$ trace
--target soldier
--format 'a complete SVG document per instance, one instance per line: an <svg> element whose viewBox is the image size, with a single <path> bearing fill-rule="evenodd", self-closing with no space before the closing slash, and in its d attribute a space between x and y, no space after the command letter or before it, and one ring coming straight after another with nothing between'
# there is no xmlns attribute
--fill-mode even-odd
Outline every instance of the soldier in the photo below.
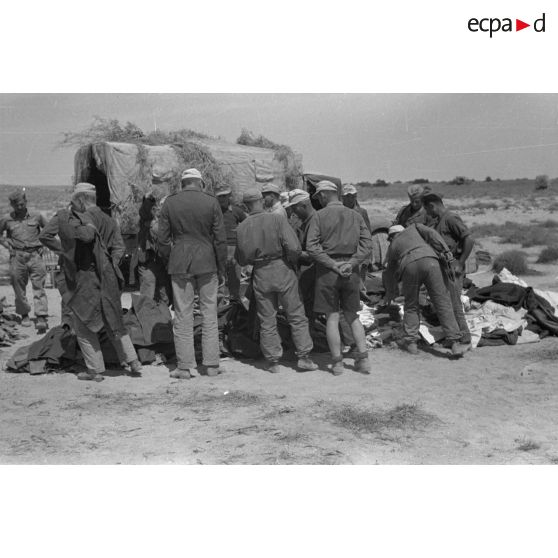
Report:
<svg viewBox="0 0 558 558"><path fill-rule="evenodd" d="M420 223L429 226L430 224L430 220L423 206L422 201L423 196L430 192L430 187L417 184L409 185L408 191L409 203L401 208L396 217L392 225L399 225L406 227L414 223Z"/></svg>
<svg viewBox="0 0 558 558"><path fill-rule="evenodd" d="M267 183L262 187L261 191L263 196L264 202L264 209L268 212L278 213L286 217L288 216L281 202L281 192L279 188L275 185L271 183Z"/></svg>
<svg viewBox="0 0 558 558"><path fill-rule="evenodd" d="M241 269L234 257L237 243L237 229L239 224L247 217L244 211L235 205L231 205L231 188L226 188L215 193L222 211L227 240L227 257L226 284L231 298L238 300L240 296Z"/></svg>
<svg viewBox="0 0 558 558"><path fill-rule="evenodd" d="M367 211L359 205L357 198L357 191L356 187L352 184L344 184L342 190L342 197L343 205L358 212L363 218L368 229L371 233L371 226L369 216Z"/></svg>
<svg viewBox="0 0 558 558"><path fill-rule="evenodd" d="M309 222L315 212L308 193L300 189L296 189L289 192L289 200L286 205L286 209L291 211L293 216L297 217L297 224L294 228L300 243L302 251L298 260L299 266L298 271L299 285L306 315L312 324L313 314L314 292L315 280L316 276L315 269L315 263L306 250L306 239Z"/></svg>
<svg viewBox="0 0 558 558"><path fill-rule="evenodd" d="M447 280L443 276L438 257L449 253L449 248L439 234L434 230L418 222L406 228L400 225L392 226L389 230L390 245L387 256L387 268L384 274L386 290L385 302L390 303L398 294L397 286L401 280L404 299L404 311L405 349L413 355L418 354L417 342L419 338L420 319L419 314L419 293L421 286L425 285L429 296L445 334L444 346L451 349L454 354L461 354L458 342L461 336L453 311L449 293Z"/></svg>
<svg viewBox="0 0 558 558"><path fill-rule="evenodd" d="M332 182L326 180L318 182L314 196L324 208L312 216L308 228L306 246L308 253L316 263L316 275L314 311L327 315L326 334L333 361L333 375L341 375L344 370L341 349L341 341L339 329L340 311L343 313L351 329L357 348L355 363L357 370L364 373L370 373L365 333L357 313L360 309L360 285L359 268L371 252L371 235L363 219L359 213L344 206L338 199L337 188Z"/></svg>
<svg viewBox="0 0 558 558"><path fill-rule="evenodd" d="M342 190L342 197L343 205L358 212L363 218L368 229L372 234L372 230L369 217L367 211L358 204L357 197L357 188L352 184L344 184ZM372 246L368 258L366 258L360 267L361 291L366 296L366 281L368 269L372 262Z"/></svg>
<svg viewBox="0 0 558 558"><path fill-rule="evenodd" d="M48 304L45 290L46 272L46 267L42 257L42 246L39 240L40 230L46 226L46 220L39 212L28 212L25 191L21 190L11 194L9 198L13 211L0 220L0 243L10 252L10 279L14 290L16 313L20 314L22 318L21 324L26 327L32 326L29 314L31 309L26 296L26 291L29 278L32 285L37 331L43 334L48 328Z"/></svg>
<svg viewBox="0 0 558 558"><path fill-rule="evenodd" d="M124 252L124 245L116 222L97 206L95 186L87 183L78 183L72 195L71 211L61 210L51 220L41 235L40 242L62 256L66 290L64 296L72 314L74 330L88 371L78 373L78 380L100 381L104 380L105 365L98 333L104 328L112 342L123 366L129 370L131 375L140 375L142 368L124 322L121 304L121 289L123 278L118 266Z"/></svg>
<svg viewBox="0 0 558 558"><path fill-rule="evenodd" d="M172 299L169 277L166 268L165 262L159 253L158 238L158 216L165 197L158 204L153 194L147 194L143 199L139 210L138 257L138 266L140 282L140 294L148 297L158 302L162 302L169 305Z"/></svg>
<svg viewBox="0 0 558 558"><path fill-rule="evenodd" d="M471 344L471 335L465 317L461 297L465 275L465 269L466 261L474 246L474 241L467 227L459 216L446 209L440 196L432 193L423 196L422 200L426 212L431 220L431 226L437 231L444 240L453 254L454 260L453 266L456 279L450 282L450 293L453 307L457 322L462 335L461 343L466 344Z"/></svg>
<svg viewBox="0 0 558 558"><path fill-rule="evenodd" d="M262 193L255 190L244 193L243 200L250 212L248 218L239 225L237 232L237 245L236 258L241 265L253 265L253 287L258 317L260 321L260 347L267 362L266 369L273 373L280 372L279 361L283 354L281 340L277 328L277 310L280 303L285 311L291 330L298 358L297 366L301 371L314 370L318 367L309 357L313 345L309 332L308 321L299 295L297 278L294 269L301 251L299 243L285 216L264 211Z"/></svg>
<svg viewBox="0 0 558 558"><path fill-rule="evenodd" d="M170 374L172 378L188 379L195 375L196 365L193 330L194 320L194 296L198 293L202 320L202 343L203 363L207 377L219 375L220 350L219 345L217 299L219 279L224 277L227 257L226 234L222 211L216 198L203 190L204 184L200 171L193 168L184 171L181 178L182 190L168 197L162 207L159 219L159 242L164 256L170 254L168 268L172 284L175 313L174 337L178 364L177 369Z"/></svg>

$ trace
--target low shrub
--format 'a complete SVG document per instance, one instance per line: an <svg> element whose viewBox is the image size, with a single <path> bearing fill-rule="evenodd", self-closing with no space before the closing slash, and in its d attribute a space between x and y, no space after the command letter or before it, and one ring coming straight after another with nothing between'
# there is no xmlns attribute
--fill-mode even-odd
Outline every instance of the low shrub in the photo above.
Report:
<svg viewBox="0 0 558 558"><path fill-rule="evenodd" d="M558 261L558 246L548 246L542 250L536 263L552 263Z"/></svg>
<svg viewBox="0 0 558 558"><path fill-rule="evenodd" d="M527 274L529 271L527 260L527 253L517 250L510 250L504 252L496 257L493 264L493 272L499 273L505 266L513 275L520 275Z"/></svg>

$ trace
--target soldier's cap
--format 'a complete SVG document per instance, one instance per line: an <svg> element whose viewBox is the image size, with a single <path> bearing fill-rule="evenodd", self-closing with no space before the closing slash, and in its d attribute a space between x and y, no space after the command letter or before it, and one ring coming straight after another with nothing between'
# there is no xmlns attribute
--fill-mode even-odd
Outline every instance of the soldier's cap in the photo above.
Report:
<svg viewBox="0 0 558 558"><path fill-rule="evenodd" d="M306 200L310 199L310 195L306 191L299 189L293 189L288 194L288 202L283 207L291 207L297 204Z"/></svg>
<svg viewBox="0 0 558 558"><path fill-rule="evenodd" d="M281 195L281 191L279 187L272 183L269 183L262 186L261 190L262 194L269 193L276 193L274 194Z"/></svg>
<svg viewBox="0 0 558 558"><path fill-rule="evenodd" d="M356 187L352 184L344 184L342 190L342 194L343 196L348 195L356 195L357 191Z"/></svg>
<svg viewBox="0 0 558 558"><path fill-rule="evenodd" d="M437 194L433 193L428 193L422 197L422 200L423 204L432 203L443 203L443 201L441 197Z"/></svg>
<svg viewBox="0 0 558 558"><path fill-rule="evenodd" d="M248 202L252 202L257 201L263 199L263 196L261 191L256 189L252 189L245 192L244 191L243 198L243 202L247 203Z"/></svg>
<svg viewBox="0 0 558 558"><path fill-rule="evenodd" d="M316 190L312 197L315 198L320 192L327 191L333 191L337 192L338 190L335 184L330 181L326 180L324 180L317 183Z"/></svg>
<svg viewBox="0 0 558 558"><path fill-rule="evenodd" d="M201 174L199 170L195 168L191 168L183 171L181 176L181 180L190 179L198 179L202 181L203 183L203 179Z"/></svg>
<svg viewBox="0 0 558 558"><path fill-rule="evenodd" d="M94 185L86 182L81 182L77 184L76 184L72 193L72 194L87 193L92 193L96 192L96 189Z"/></svg>
<svg viewBox="0 0 558 558"><path fill-rule="evenodd" d="M215 195L218 197L219 196L229 195L233 192L232 191L230 188L227 188L217 191Z"/></svg>
<svg viewBox="0 0 558 558"><path fill-rule="evenodd" d="M408 187L407 193L410 198L420 198L427 194L431 192L430 186L426 186L419 184L413 184Z"/></svg>
<svg viewBox="0 0 558 558"><path fill-rule="evenodd" d="M9 196L9 201L12 203L16 203L24 201L26 201L26 196L24 188L16 191L11 193Z"/></svg>
<svg viewBox="0 0 558 558"><path fill-rule="evenodd" d="M393 225L395 226L391 226L388 230L388 237L390 237L405 230L405 229L403 226L399 225Z"/></svg>

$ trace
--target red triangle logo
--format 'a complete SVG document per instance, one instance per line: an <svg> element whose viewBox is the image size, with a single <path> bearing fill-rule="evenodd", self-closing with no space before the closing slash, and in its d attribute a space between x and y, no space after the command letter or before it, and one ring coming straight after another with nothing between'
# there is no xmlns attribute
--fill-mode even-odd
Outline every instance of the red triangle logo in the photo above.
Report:
<svg viewBox="0 0 558 558"><path fill-rule="evenodd" d="M531 26L530 25L530 24L524 22L518 19L516 19L516 31L519 31L524 29Z"/></svg>

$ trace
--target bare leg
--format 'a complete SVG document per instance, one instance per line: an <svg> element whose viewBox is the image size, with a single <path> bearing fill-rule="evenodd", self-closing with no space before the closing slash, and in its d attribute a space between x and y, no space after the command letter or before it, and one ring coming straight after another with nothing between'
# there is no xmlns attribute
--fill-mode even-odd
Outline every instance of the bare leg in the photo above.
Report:
<svg viewBox="0 0 558 558"><path fill-rule="evenodd" d="M327 319L326 328L326 336L329 348L333 358L337 358L341 357L341 341L339 329L339 312L335 312L328 315Z"/></svg>
<svg viewBox="0 0 558 558"><path fill-rule="evenodd" d="M363 353L367 351L366 338L364 328L362 324L359 319L357 314L353 312L345 312L344 314L347 321L350 325L351 329L357 348L360 353Z"/></svg>

